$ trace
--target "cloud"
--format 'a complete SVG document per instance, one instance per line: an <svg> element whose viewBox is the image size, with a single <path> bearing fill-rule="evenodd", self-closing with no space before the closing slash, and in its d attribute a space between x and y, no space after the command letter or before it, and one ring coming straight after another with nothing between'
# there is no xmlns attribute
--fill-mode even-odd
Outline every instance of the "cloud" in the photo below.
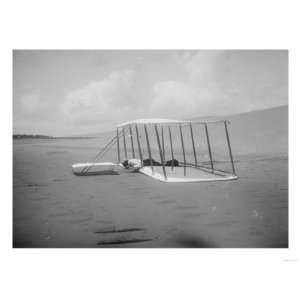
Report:
<svg viewBox="0 0 300 300"><path fill-rule="evenodd" d="M173 63L183 76L178 79L155 80L156 75L145 85L141 85L140 74L137 70L119 70L111 72L101 80L92 82L78 89L68 92L63 101L62 110L70 123L77 124L87 127L93 124L104 123L110 124L137 118L152 117L181 118L189 118L201 116L222 115L238 113L261 108L279 105L286 103L286 87L278 84L283 80L277 77L283 73L277 60L278 54L248 51L186 51L174 53L170 58Z"/></svg>
<svg viewBox="0 0 300 300"><path fill-rule="evenodd" d="M22 97L21 98L21 103L24 113L31 114L33 114L39 111L40 97L39 93L35 93L37 94L30 95L26 95Z"/></svg>
<svg viewBox="0 0 300 300"><path fill-rule="evenodd" d="M157 115L161 117L178 116L178 114L183 115L187 115L194 110L197 105L197 99L196 90L188 84L184 82L180 81L162 81L160 82L156 82L153 88L154 92L154 98L152 99L150 111L154 114L159 114Z"/></svg>
<svg viewBox="0 0 300 300"><path fill-rule="evenodd" d="M201 51L199 52L186 52L176 55L175 59L177 64L185 71L186 75L185 79L172 81L160 81L155 83L154 88L154 97L151 106L152 113L163 112L163 117L189 118L195 116L201 116L214 114L219 114L223 112L225 103L229 102L226 94L221 92L223 91L222 83L217 79L221 75L216 67L221 61L219 52L214 52Z"/></svg>
<svg viewBox="0 0 300 300"><path fill-rule="evenodd" d="M85 123L87 124L102 121L100 122L113 119L125 113L131 113L136 110L139 105L139 101L134 92L135 80L135 73L130 70L122 70L120 71L113 71L105 78L103 80L91 82L82 88L71 91L67 94L61 107L65 115L76 122Z"/></svg>
<svg viewBox="0 0 300 300"><path fill-rule="evenodd" d="M41 100L40 93L37 89L37 91L33 92L32 93L23 95L18 98L17 97L17 102L14 107L17 111L15 112L20 115L33 116L38 115L41 109Z"/></svg>
<svg viewBox="0 0 300 300"><path fill-rule="evenodd" d="M180 65L186 72L186 76L185 80L163 81L156 82L153 88L154 92L154 96L151 106L152 113L163 112L164 117L186 118L196 116L200 116L223 113L225 104L231 102L226 93L223 93L223 83L218 80L220 68L216 68L221 61L219 52L212 52L202 51L198 52L185 52L175 57L176 63Z"/></svg>
<svg viewBox="0 0 300 300"><path fill-rule="evenodd" d="M33 133L49 132L52 129L54 122L60 119L60 112L55 105L53 105L51 101L46 101L39 90L35 90L30 93L19 96L15 96L14 99L13 109L14 113L13 112L14 123L13 121L14 132L18 133L22 133L26 132Z"/></svg>
<svg viewBox="0 0 300 300"><path fill-rule="evenodd" d="M148 91L141 91L141 87L137 82L137 78L140 74L136 71L128 70L120 70L112 72L102 80L91 82L85 86L69 92L66 96L62 105L62 109L65 115L71 122L89 125L96 122L108 122L114 120L127 120L131 118L154 117L186 117L211 114L212 108L214 112L220 113L223 112L225 102L229 103L228 96L222 93L217 66L222 61L219 52L199 51L201 52L185 52L172 56L173 62L182 70L186 73L182 80L165 80L149 82Z"/></svg>
<svg viewBox="0 0 300 300"><path fill-rule="evenodd" d="M190 51L174 55L175 62L187 73L185 79L172 81L167 80L155 82L153 89L154 91L154 96L151 106L152 113L162 112L163 116L168 117L187 117L213 115L224 115L245 112L251 110L285 104L287 103L287 53L256 51Z"/></svg>
<svg viewBox="0 0 300 300"><path fill-rule="evenodd" d="M14 96L14 103L13 107L14 111L14 118L21 120L30 122L33 121L45 121L50 119L53 117L53 113L58 114L59 112L55 106L51 101L47 101L41 94L40 90L36 90L26 94L19 96Z"/></svg>
<svg viewBox="0 0 300 300"><path fill-rule="evenodd" d="M89 51L37 51L14 54L14 83L13 90L14 130L21 132L29 131L53 134L69 134L81 132L95 132L112 128L118 123L132 119L152 117L181 118L231 114L287 104L288 100L288 51L256 50L247 51L233 50L217 51L204 50L200 51L97 51L93 53Z"/></svg>
<svg viewBox="0 0 300 300"><path fill-rule="evenodd" d="M162 82L157 82L154 86L154 97L151 103L151 110L152 114L157 114L162 117L181 118L185 118L203 116L207 116L213 114L223 114L224 104L232 101L224 94L222 95L220 91L216 86L213 91L208 87L199 87L194 85L190 82L178 81L164 81Z"/></svg>

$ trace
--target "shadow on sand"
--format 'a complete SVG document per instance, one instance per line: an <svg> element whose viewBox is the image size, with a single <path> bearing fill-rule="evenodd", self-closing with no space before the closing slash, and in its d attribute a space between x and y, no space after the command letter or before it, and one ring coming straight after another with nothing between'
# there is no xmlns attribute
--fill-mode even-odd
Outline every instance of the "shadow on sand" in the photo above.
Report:
<svg viewBox="0 0 300 300"><path fill-rule="evenodd" d="M212 242L205 238L200 237L187 234L181 234L174 236L174 237L171 242L175 244L175 247L182 248L216 248L217 246Z"/></svg>

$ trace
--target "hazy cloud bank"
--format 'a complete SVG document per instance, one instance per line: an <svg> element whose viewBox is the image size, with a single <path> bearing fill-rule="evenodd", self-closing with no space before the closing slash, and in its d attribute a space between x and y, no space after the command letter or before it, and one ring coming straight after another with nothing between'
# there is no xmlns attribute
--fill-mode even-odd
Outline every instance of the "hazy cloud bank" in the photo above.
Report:
<svg viewBox="0 0 300 300"><path fill-rule="evenodd" d="M76 74L77 78L76 83L82 77L85 84L74 84L70 78L67 86L75 86L55 93L56 86L51 87L50 91L55 97L50 98L39 84L32 93L19 93L14 99L14 121L16 129L22 126L34 129L38 124L48 130L52 127L54 132L59 132L59 126L69 133L89 131L100 131L125 120L138 118L153 117L185 118L212 115L223 115L236 113L287 104L288 79L287 74L287 51L170 51L170 56L161 51L168 60L165 64L163 58L158 65L157 60L152 64L151 57L145 53L144 57L131 55L130 50L127 59L120 69L116 69L115 63L107 63L100 79L94 78L88 82L84 80L84 74ZM47 88L52 80L44 73ZM158 79L160 74L164 72L164 79ZM174 78L174 70L178 71L178 76Z"/></svg>

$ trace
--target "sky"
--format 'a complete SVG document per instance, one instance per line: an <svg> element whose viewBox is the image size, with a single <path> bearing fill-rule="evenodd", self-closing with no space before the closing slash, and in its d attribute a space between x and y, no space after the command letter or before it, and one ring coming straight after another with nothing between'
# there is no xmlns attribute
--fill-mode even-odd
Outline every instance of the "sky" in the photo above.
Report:
<svg viewBox="0 0 300 300"><path fill-rule="evenodd" d="M162 118L185 119L201 117L230 115L284 105L288 105L288 50L194 50L188 51L160 50L13 50L13 133L44 134L58 136L89 134L112 130L118 124L129 120L143 118Z"/></svg>

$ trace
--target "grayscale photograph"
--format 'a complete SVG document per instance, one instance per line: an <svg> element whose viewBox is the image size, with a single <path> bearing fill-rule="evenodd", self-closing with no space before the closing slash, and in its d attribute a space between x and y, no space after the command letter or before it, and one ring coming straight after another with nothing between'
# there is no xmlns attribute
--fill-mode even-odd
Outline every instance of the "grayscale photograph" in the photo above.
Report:
<svg viewBox="0 0 300 300"><path fill-rule="evenodd" d="M289 248L288 183L288 50L62 50L16 50L13 56L13 248Z"/></svg>

